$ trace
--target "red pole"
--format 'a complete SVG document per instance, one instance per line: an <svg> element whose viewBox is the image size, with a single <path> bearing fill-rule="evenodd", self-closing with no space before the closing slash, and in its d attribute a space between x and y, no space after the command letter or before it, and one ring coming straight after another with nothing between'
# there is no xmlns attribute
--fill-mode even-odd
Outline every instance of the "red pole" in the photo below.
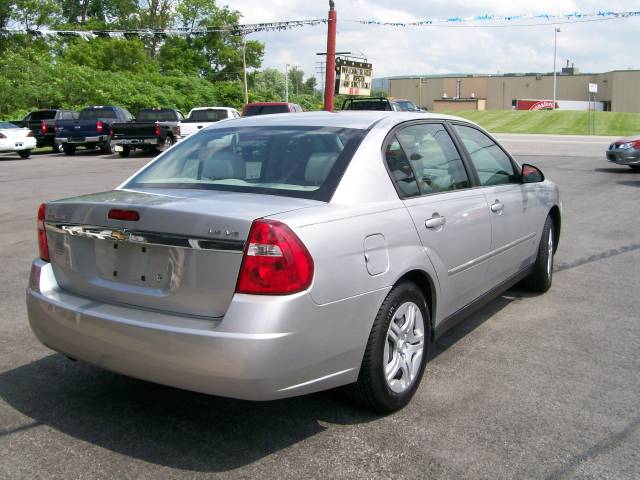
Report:
<svg viewBox="0 0 640 480"><path fill-rule="evenodd" d="M336 55L336 39L337 13L334 7L334 1L330 0L330 9L328 13L328 27L326 65L325 94L324 101L324 110L332 112L334 108L335 71Z"/></svg>

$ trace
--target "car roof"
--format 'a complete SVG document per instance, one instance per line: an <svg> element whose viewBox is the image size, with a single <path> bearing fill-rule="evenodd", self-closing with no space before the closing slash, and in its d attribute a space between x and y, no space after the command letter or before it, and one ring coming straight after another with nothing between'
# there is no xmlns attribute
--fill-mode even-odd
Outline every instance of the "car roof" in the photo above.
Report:
<svg viewBox="0 0 640 480"><path fill-rule="evenodd" d="M293 115L288 113L252 116L234 120L233 127L252 126L296 126L350 128L365 130L384 120L385 127L413 120L456 120L473 123L463 118L443 114L433 113L411 112L377 111L343 111L334 113L325 111L313 112L303 112ZM222 124L218 123L209 128L228 128L230 124L226 123Z"/></svg>

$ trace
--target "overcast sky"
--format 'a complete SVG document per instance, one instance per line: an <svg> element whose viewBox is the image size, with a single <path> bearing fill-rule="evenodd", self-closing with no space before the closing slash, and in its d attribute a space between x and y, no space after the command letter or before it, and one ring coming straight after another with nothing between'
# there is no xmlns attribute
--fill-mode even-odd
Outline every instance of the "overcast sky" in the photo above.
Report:
<svg viewBox="0 0 640 480"><path fill-rule="evenodd" d="M416 21L428 18L462 17L486 14L500 15L549 13L588 12L601 10L630 11L640 8L639 0L587 0L583 1L559 0L502 0L466 1L460 0L336 0L338 15L337 51L363 52L373 64L375 77L398 75L458 73L548 72L553 70L553 26L510 28L455 28L413 27L401 28L360 25L345 21L349 19L374 19L384 21ZM616 69L640 68L639 45L640 17L625 19L565 25L558 37L558 53L559 65L570 59L583 72L598 72ZM314 53L326 51L326 25L286 31L251 34L250 38L263 41L267 47L263 66L283 69L286 63L301 65L307 75L312 73L319 58ZM228 0L229 6L243 13L243 23L251 23L326 17L329 0Z"/></svg>

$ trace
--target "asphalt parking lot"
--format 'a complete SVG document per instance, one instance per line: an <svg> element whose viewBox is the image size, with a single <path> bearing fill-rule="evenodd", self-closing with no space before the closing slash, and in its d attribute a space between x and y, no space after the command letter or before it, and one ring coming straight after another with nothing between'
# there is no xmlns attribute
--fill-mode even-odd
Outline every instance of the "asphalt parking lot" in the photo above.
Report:
<svg viewBox="0 0 640 480"><path fill-rule="evenodd" d="M392 416L379 416L355 409L332 392L268 403L255 403L205 396L135 380L66 359L39 344L28 327L23 296L31 261L36 256L35 213L40 201L110 189L151 158L137 155L127 159L83 153L75 156L37 154L26 160L0 154L0 478L200 478L218 474L227 478L488 478L579 478L636 479L640 477L640 201L640 173L607 163L603 155L610 138L503 135L499 137L521 162L533 163L560 185L563 202L563 226L552 290L537 297L516 288L509 291L439 340L419 391L409 407Z"/></svg>

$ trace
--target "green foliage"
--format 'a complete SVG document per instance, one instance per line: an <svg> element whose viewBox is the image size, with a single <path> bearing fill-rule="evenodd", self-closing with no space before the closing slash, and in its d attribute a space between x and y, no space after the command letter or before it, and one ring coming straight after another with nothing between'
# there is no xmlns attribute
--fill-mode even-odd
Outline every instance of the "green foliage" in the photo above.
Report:
<svg viewBox="0 0 640 480"><path fill-rule="evenodd" d="M97 38L92 40L74 39L64 50L62 58L66 63L90 67L97 70L114 71L126 71L135 73L152 72L158 70L158 65L156 61L149 58L142 41L138 39L119 39Z"/></svg>

